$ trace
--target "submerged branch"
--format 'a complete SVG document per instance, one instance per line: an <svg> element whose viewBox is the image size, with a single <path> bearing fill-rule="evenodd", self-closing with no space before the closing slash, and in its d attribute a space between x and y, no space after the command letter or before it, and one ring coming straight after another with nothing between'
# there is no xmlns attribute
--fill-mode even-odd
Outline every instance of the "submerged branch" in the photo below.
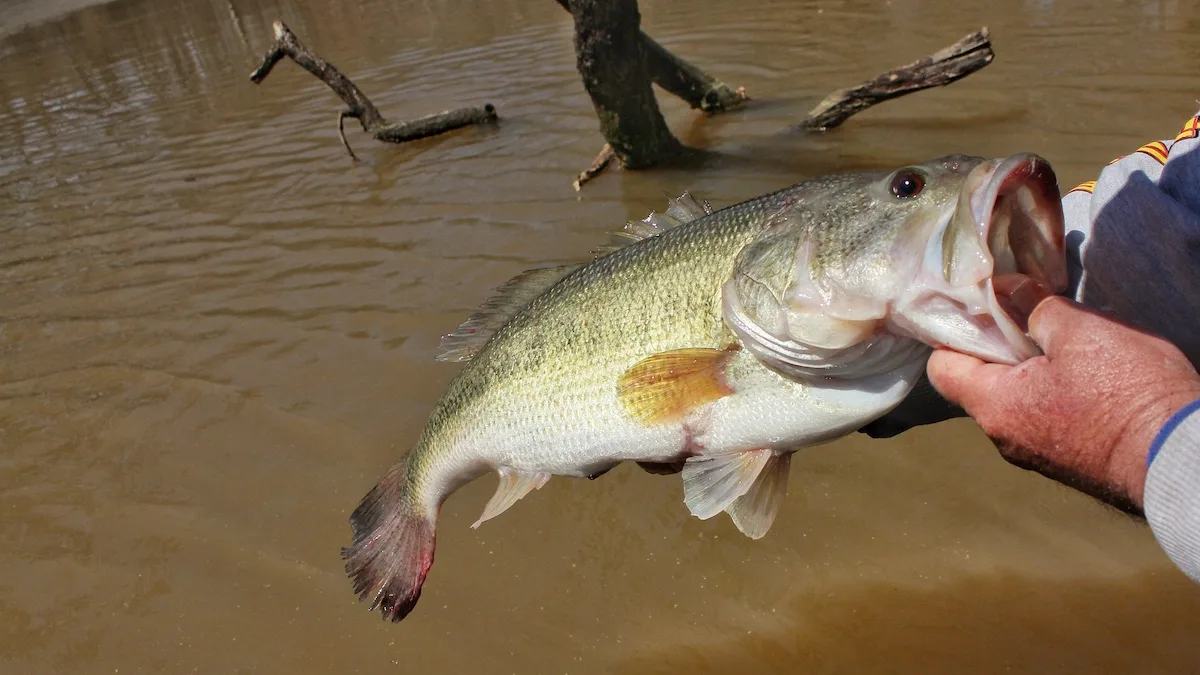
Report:
<svg viewBox="0 0 1200 675"><path fill-rule="evenodd" d="M251 73L250 80L256 84L261 83L277 63L286 56L327 84L346 104L347 110L340 112L338 118L339 137L352 159L357 159L344 135L344 120L349 117L357 119L365 132L372 134L377 140L397 143L438 134L469 125L492 121L498 118L495 109L490 103L480 107L459 108L438 113L410 121L389 123L361 90L335 67L308 49L284 23L275 20L273 26L276 42L264 56L262 63Z"/></svg>
<svg viewBox="0 0 1200 675"><path fill-rule="evenodd" d="M947 85L985 67L994 59L988 28L972 33L950 46L922 59L883 74L858 86L833 92L811 110L799 127L810 130L824 130L836 127L855 114L884 101L928 88Z"/></svg>
<svg viewBox="0 0 1200 675"><path fill-rule="evenodd" d="M452 109L428 115L412 120L382 125L373 133L378 140L398 143L439 134L452 129L497 120L495 107L489 103L482 106Z"/></svg>
<svg viewBox="0 0 1200 675"><path fill-rule="evenodd" d="M653 82L688 103L692 108L711 113L726 111L743 105L750 100L743 87L732 87L687 61L675 55L642 31L640 35L647 64Z"/></svg>
<svg viewBox="0 0 1200 675"><path fill-rule="evenodd" d="M579 174L573 184L575 190L580 191L583 184L584 184L599 174L612 162L615 156L612 146L606 143L593 161L590 167Z"/></svg>
<svg viewBox="0 0 1200 675"><path fill-rule="evenodd" d="M356 118L360 117L353 111L347 110L339 113L338 122L338 129L339 137L342 143L352 160L357 161L357 157L346 139L344 131L344 121L347 117Z"/></svg>

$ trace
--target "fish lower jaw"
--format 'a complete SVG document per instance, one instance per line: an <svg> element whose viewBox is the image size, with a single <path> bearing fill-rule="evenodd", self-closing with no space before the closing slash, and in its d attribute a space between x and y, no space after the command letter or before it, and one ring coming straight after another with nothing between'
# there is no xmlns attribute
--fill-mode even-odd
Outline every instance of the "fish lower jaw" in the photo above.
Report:
<svg viewBox="0 0 1200 675"><path fill-rule="evenodd" d="M986 361L1013 365L1040 355L1041 351L1026 333L1029 307L1027 284L1015 278L1001 280L1001 292L997 294L994 280L989 278L976 285L957 288L936 287L920 289L895 303L887 321L889 329L935 347L944 347L972 355Z"/></svg>

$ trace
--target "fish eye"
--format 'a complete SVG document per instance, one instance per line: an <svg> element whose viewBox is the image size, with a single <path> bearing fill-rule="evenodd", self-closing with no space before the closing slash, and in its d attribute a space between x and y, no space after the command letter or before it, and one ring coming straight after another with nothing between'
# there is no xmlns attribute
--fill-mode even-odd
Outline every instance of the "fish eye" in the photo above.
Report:
<svg viewBox="0 0 1200 675"><path fill-rule="evenodd" d="M894 176L891 183L890 188L891 193L898 199L906 199L914 197L922 191L926 181L922 175L914 171L901 171Z"/></svg>

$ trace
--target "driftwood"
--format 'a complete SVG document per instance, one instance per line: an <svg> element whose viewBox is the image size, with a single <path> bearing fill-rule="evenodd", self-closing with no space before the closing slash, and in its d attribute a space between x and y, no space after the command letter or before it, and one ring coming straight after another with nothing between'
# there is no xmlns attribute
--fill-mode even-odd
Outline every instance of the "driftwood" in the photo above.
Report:
<svg viewBox="0 0 1200 675"><path fill-rule="evenodd" d="M888 72L855 87L835 91L810 111L799 127L808 130L826 130L837 126L853 115L869 107L887 100L925 89L949 84L987 66L994 58L988 30L985 26L979 31L972 33L950 46L922 59Z"/></svg>
<svg viewBox="0 0 1200 675"><path fill-rule="evenodd" d="M580 192L582 185L603 171L611 163L615 156L612 146L606 143L588 168L579 174L573 184L575 190Z"/></svg>
<svg viewBox="0 0 1200 675"><path fill-rule="evenodd" d="M379 141L398 143L439 134L465 126L497 120L496 109L489 103L479 107L458 108L399 123L389 123L372 103L353 82L334 67L304 46L290 29L280 21L275 21L273 25L276 42L265 55L262 62L250 75L250 80L256 84L261 83L276 64L286 56L327 84L346 104L348 108L338 114L338 130L340 139L352 159L357 159L344 135L344 122L347 117L359 120L363 130Z"/></svg>

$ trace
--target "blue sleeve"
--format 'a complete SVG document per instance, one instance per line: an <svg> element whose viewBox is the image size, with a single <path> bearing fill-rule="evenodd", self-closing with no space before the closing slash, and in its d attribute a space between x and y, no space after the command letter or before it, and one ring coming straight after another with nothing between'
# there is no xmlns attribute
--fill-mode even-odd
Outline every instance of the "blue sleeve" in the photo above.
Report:
<svg viewBox="0 0 1200 675"><path fill-rule="evenodd" d="M1064 196L1063 206L1067 232L1068 268L1071 274L1072 294L1077 301L1158 335L1178 346L1195 365L1200 361L1200 235L1200 115L1189 119L1175 139L1151 142L1108 165L1095 180L1080 185Z"/></svg>

